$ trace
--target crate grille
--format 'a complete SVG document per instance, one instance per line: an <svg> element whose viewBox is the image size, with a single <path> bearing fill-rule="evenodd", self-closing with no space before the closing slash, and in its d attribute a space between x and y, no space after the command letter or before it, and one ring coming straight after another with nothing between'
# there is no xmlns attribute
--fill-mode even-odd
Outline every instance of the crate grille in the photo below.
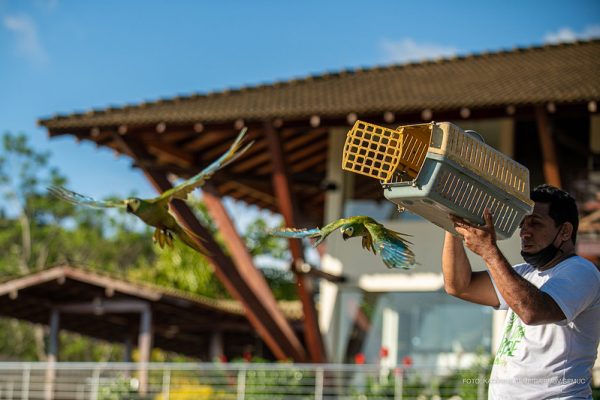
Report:
<svg viewBox="0 0 600 400"><path fill-rule="evenodd" d="M471 182L448 170L441 170L435 189L438 194L449 201L453 203L458 207L473 215L475 215L483 220L484 209L488 208L494 216L494 221L497 221L496 229L505 232L510 230L519 214L517 209L499 200Z"/></svg>
<svg viewBox="0 0 600 400"><path fill-rule="evenodd" d="M420 135L414 134L406 135L401 129L397 130L366 123L358 120L347 135L344 148L342 169L375 178L387 183L395 181L401 181L412 180L416 178L424 161L429 147L430 135L429 129Z"/></svg>
<svg viewBox="0 0 600 400"><path fill-rule="evenodd" d="M497 186L518 197L523 201L529 201L529 187L528 170L487 146L485 144L454 129L451 129L447 151L448 156L456 162L466 167L471 171L491 181Z"/></svg>
<svg viewBox="0 0 600 400"><path fill-rule="evenodd" d="M357 121L347 136L344 149L343 164L343 169L349 171L361 174L387 182L391 179L399 162L402 145L402 135L398 131L359 121Z"/></svg>

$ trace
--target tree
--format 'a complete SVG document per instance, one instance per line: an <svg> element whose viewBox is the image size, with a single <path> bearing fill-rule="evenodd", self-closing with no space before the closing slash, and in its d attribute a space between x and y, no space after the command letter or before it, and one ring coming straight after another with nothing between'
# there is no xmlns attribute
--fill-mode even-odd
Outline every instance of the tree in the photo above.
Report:
<svg viewBox="0 0 600 400"><path fill-rule="evenodd" d="M102 270L122 271L137 264L151 264L154 257L149 231L135 231L123 216L109 218L98 210L78 208L49 196L45 188L50 184L65 185L66 179L57 169L49 166L49 153L34 150L24 134L14 135L6 132L1 138L0 161L0 279L6 279L58 264L72 262ZM1 320L0 325L0 353L6 356L14 356L27 360L36 359L45 360L44 327L19 323L15 320Z"/></svg>
<svg viewBox="0 0 600 400"><path fill-rule="evenodd" d="M25 135L5 134L1 137L0 158L0 279L6 279L62 263L77 265L199 295L217 298L230 298L205 257L178 242L173 249L160 249L152 244L150 228L140 227L132 216L115 210L100 210L74 206L50 196L45 189L49 184L65 185L67 180L58 170L50 165L50 154L33 150ZM247 226L244 239L253 256L261 256L263 272L277 299L296 299L296 293L291 273L272 267L272 260L287 258L286 241L266 234L269 226L263 218L259 217ZM0 318L0 356L7 358L26 360L45 360L45 328ZM61 357L71 360L118 360L121 353L118 346L100 343L78 335L62 333ZM214 224L202 202L192 199L191 204L199 219L224 247Z"/></svg>

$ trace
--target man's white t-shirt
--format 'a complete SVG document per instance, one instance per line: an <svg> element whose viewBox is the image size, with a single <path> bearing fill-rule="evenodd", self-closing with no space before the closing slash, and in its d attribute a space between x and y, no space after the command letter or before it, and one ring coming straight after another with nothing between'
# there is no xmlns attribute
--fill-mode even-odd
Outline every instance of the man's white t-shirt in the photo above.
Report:
<svg viewBox="0 0 600 400"><path fill-rule="evenodd" d="M539 325L525 325L510 308L505 322L504 336L496 355L490 379L489 392L489 399L519 399L574 398L591 399L591 370L596 358L600 335L600 272L594 264L578 256L572 256L546 271L539 271L527 263L514 266L516 272L541 290L551 296L566 316L565 320L554 323ZM494 284L500 304L499 309L508 309L508 306Z"/></svg>

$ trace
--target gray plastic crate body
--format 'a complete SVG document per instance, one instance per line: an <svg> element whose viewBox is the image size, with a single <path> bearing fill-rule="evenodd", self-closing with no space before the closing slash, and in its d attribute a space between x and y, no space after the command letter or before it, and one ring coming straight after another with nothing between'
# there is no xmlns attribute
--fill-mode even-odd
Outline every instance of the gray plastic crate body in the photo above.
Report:
<svg viewBox="0 0 600 400"><path fill-rule="evenodd" d="M412 181L388 184L384 184L384 194L387 199L410 211L427 219L445 230L455 233L453 224L450 218L450 214L457 215L475 224L484 224L483 213L486 207L494 214L494 222L497 238L501 240L512 236L523 217L531 211L531 206L508 194L475 174L468 173L462 168L447 157L432 153L428 153L425 161L416 179Z"/></svg>

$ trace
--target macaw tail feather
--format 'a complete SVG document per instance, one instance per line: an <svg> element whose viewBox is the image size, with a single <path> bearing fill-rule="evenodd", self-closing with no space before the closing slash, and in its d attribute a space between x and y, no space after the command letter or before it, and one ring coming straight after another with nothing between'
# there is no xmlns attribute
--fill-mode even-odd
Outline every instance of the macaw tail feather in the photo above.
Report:
<svg viewBox="0 0 600 400"><path fill-rule="evenodd" d="M184 226L180 226L176 233L177 237L185 244L189 247L195 250L204 255L209 256L211 253L201 243L206 241L205 239L197 235L189 229L182 227Z"/></svg>
<svg viewBox="0 0 600 400"><path fill-rule="evenodd" d="M308 229L286 228L282 229L271 231L271 235L284 238L297 238L299 239L308 237L311 238L317 238L318 243L323 240L320 229L316 228Z"/></svg>
<svg viewBox="0 0 600 400"><path fill-rule="evenodd" d="M393 268L412 269L416 265L414 253L409 248L388 243L381 243L379 246L379 253L385 265L389 268Z"/></svg>

